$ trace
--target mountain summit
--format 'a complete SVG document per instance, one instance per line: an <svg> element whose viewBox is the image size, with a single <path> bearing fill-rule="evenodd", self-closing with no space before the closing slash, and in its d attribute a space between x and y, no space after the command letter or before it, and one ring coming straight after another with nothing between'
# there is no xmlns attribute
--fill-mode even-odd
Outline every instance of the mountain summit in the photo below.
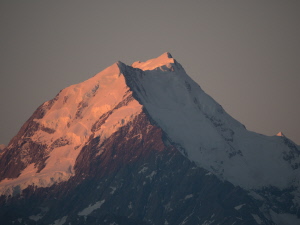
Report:
<svg viewBox="0 0 300 225"><path fill-rule="evenodd" d="M2 196L0 200L0 219L8 224L298 224L300 198L299 181L300 150L290 139L276 136L270 137L248 131L242 124L233 118L195 83L170 53L166 52L157 58L142 62L138 61L129 66L121 62L117 62L84 82L65 88L53 99L42 104L22 127L19 132L2 151L0 157L0 192Z"/></svg>
<svg viewBox="0 0 300 225"><path fill-rule="evenodd" d="M285 137L285 136L282 132L278 132L276 136Z"/></svg>
<svg viewBox="0 0 300 225"><path fill-rule="evenodd" d="M166 52L157 58L151 59L145 62L142 62L138 61L133 63L132 66L132 67L141 69L142 70L152 70L163 66L170 69L175 62L175 60L169 52Z"/></svg>

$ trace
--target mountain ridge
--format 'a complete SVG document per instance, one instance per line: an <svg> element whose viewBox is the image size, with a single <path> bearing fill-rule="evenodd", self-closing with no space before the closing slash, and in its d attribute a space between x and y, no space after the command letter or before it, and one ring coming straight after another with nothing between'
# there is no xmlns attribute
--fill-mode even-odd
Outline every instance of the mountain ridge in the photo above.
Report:
<svg viewBox="0 0 300 225"><path fill-rule="evenodd" d="M190 137L184 137L189 140L182 140L179 144L186 149L191 149L195 146L201 146L207 149L220 149L228 152L227 156L219 152L219 164L215 164L216 168L222 162L224 157L238 157L248 151L248 156L256 154L257 159L248 159L250 164L256 163L253 161L259 161L262 156L252 151L256 146L247 147L250 143L235 143L236 139L249 139L266 146L258 148L267 151L271 148L275 148L279 157L281 150L285 148L285 144L272 137L263 136L246 130L243 125L226 113L222 107L209 96L203 92L199 85L192 81L184 71L180 74L175 74L174 70L166 70L162 69L164 76L160 73L157 78L153 72L147 76L147 70L136 75L135 79L131 76L136 72L129 67L125 67L130 71L122 71L128 82L128 86L132 89L135 94L135 98L145 107L154 121L163 121L165 124L173 114L174 118L169 123L169 125L160 124L160 127L170 135L170 130L175 130L180 127L188 131L188 135L196 134L192 141ZM284 177L291 172L286 163L282 161L280 170L277 166L263 170L268 178L272 185L279 186L283 183L283 179L278 183L278 177L272 181L270 179L276 170L278 175L284 167L287 174L281 177ZM250 185L253 188L258 183L254 174L252 183L246 184L239 182L242 180L240 174L234 175L230 170L228 176L237 176L231 181L246 188ZM190 160L198 162L196 158L203 157L203 155L199 156L196 149L188 152L195 155L190 157ZM187 126L183 123L174 126L174 122L183 121L186 118L193 122ZM178 141L181 137L182 133L173 133L173 139ZM176 108L181 107L178 111L182 112L186 106L185 115L176 115ZM206 124L204 129L199 129L194 125L200 120L199 126ZM171 89L168 98L161 100L169 89ZM268 164L268 161L265 162L261 161L258 170L264 167L264 163ZM221 143L221 145L215 144L213 147L210 140ZM202 141L198 144L199 136L205 136ZM183 142L190 143L194 143L189 146L184 146ZM217 160L216 158L206 160L210 162ZM168 82L172 83L171 88L168 89ZM228 169L235 168L231 163ZM189 113L192 109L196 112L193 114ZM209 170L211 165L207 165L205 168ZM244 167L240 165L235 166L240 169ZM247 173L248 168L244 168L244 173ZM259 173L254 171L248 171L248 173ZM191 92L191 88L199 93ZM296 166L299 162L299 158L295 164ZM241 137L234 139L239 134ZM155 86L164 87L159 89ZM146 95L152 94L151 98ZM158 82L151 82L152 79ZM139 91L142 87L144 91ZM155 104L149 103L151 100ZM216 141L218 136L220 141ZM135 86L139 88L134 90ZM277 148L276 145L282 145ZM175 85L176 89L172 90ZM202 112L203 116L199 117ZM173 104L169 103L173 100ZM206 152L206 156L210 153ZM163 78L166 81L162 82ZM195 110L195 105L198 109ZM221 172L219 175L223 176ZM266 152L265 154L271 154Z"/></svg>

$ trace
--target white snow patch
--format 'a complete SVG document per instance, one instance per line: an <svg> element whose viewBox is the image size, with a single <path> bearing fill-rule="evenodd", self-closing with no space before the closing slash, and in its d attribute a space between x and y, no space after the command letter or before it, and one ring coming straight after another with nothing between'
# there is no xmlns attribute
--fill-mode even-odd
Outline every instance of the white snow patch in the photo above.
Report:
<svg viewBox="0 0 300 225"><path fill-rule="evenodd" d="M67 218L67 216L65 216L60 219L54 221L53 225L62 225L66 222Z"/></svg>
<svg viewBox="0 0 300 225"><path fill-rule="evenodd" d="M42 219L45 214L49 211L49 208L45 207L46 208L43 207L41 208L42 212L36 215L33 215L28 218L37 222L38 220Z"/></svg>
<svg viewBox="0 0 300 225"><path fill-rule="evenodd" d="M180 225L184 225L194 213L194 209L180 224Z"/></svg>
<svg viewBox="0 0 300 225"><path fill-rule="evenodd" d="M193 196L193 194L188 194L190 195L186 195L184 199L186 200L192 198Z"/></svg>
<svg viewBox="0 0 300 225"><path fill-rule="evenodd" d="M207 220L205 221L204 222L202 225L209 225L215 222L213 221L215 220L209 220L211 221Z"/></svg>
<svg viewBox="0 0 300 225"><path fill-rule="evenodd" d="M270 214L272 218L276 225L296 225L300 224L300 220L296 215L292 214L285 213L279 214L276 213L272 210L270 210Z"/></svg>
<svg viewBox="0 0 300 225"><path fill-rule="evenodd" d="M133 208L132 203L131 201L128 206L129 209L132 209Z"/></svg>
<svg viewBox="0 0 300 225"><path fill-rule="evenodd" d="M12 179L7 179L7 178L1 181L0 186L0 193L6 195L13 195L18 194L24 189L30 185L41 187L48 187L58 182L61 182L67 180L71 175L72 174L62 171L60 171L58 166L57 170L52 170L50 175L46 173L40 172L42 173L36 173L37 169L37 168L34 167L34 164L30 164L24 169L18 178Z"/></svg>
<svg viewBox="0 0 300 225"><path fill-rule="evenodd" d="M246 204L242 204L234 207L236 209L234 210L239 210Z"/></svg>
<svg viewBox="0 0 300 225"><path fill-rule="evenodd" d="M145 173L148 169L148 167L144 167L137 173L141 174L139 173Z"/></svg>
<svg viewBox="0 0 300 225"><path fill-rule="evenodd" d="M28 218L35 221L37 221L43 218L43 215L41 214L36 214L38 215L33 215Z"/></svg>
<svg viewBox="0 0 300 225"><path fill-rule="evenodd" d="M153 177L155 176L157 172L156 171L152 171L151 174L147 175L146 178L150 179L152 182Z"/></svg>
<svg viewBox="0 0 300 225"><path fill-rule="evenodd" d="M117 188L115 187L109 187L113 190L109 193L111 194L114 194Z"/></svg>
<svg viewBox="0 0 300 225"><path fill-rule="evenodd" d="M88 207L84 209L80 212L77 214L80 216L86 216L90 214L95 210L100 208L103 204L106 201L104 200L100 201L99 201L94 204L89 205Z"/></svg>
<svg viewBox="0 0 300 225"><path fill-rule="evenodd" d="M258 224L262 224L263 222L259 216L255 214L251 214L254 219Z"/></svg>

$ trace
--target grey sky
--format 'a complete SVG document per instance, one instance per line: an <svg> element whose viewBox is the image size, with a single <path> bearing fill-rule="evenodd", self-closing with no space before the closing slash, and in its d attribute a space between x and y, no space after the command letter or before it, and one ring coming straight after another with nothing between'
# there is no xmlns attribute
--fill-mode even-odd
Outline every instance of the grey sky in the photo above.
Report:
<svg viewBox="0 0 300 225"><path fill-rule="evenodd" d="M143 61L158 56L167 50L181 63L189 75L210 95L223 106L228 113L241 122L250 130L267 135L273 135L280 131L300 145L300 106L299 102L300 92L300 1L279 1L243 0L229 1L106 1L23 1L0 0L0 24L1 30L0 47L1 73L0 88L1 107L0 116L0 143L7 144L39 105L52 98L62 89L68 86L85 80L119 60L128 64L138 60Z"/></svg>

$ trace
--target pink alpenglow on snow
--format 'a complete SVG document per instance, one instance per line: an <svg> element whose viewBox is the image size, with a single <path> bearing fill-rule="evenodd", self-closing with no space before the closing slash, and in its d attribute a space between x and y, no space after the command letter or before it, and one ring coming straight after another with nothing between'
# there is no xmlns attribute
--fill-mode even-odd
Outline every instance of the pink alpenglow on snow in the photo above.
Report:
<svg viewBox="0 0 300 225"><path fill-rule="evenodd" d="M285 137L285 135L281 132L279 132L279 134L278 132L276 136Z"/></svg>

